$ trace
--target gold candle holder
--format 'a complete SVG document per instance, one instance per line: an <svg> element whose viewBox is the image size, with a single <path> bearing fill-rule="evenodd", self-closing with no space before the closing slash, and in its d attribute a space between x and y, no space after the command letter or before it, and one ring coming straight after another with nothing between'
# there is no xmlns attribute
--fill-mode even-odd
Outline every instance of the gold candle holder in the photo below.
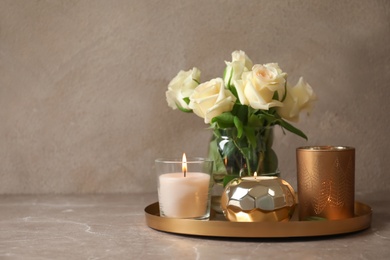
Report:
<svg viewBox="0 0 390 260"><path fill-rule="evenodd" d="M298 187L299 215L299 220L308 220L314 217L324 218L330 220L350 218L354 216L354 188L355 156L355 149L351 147L341 146L308 146L304 147L300 147L296 149L297 172Z"/></svg>
<svg viewBox="0 0 390 260"><path fill-rule="evenodd" d="M221 207L225 216L229 221L238 222L285 222L290 220L294 212L296 204L295 192L289 183L282 179L277 177L265 176L258 176L260 177L255 176L251 177L236 178L227 184L221 198Z"/></svg>

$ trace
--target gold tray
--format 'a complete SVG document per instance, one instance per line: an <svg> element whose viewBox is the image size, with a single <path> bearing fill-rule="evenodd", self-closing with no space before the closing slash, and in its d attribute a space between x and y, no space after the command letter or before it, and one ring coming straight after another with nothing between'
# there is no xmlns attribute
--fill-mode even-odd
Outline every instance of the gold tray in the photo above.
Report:
<svg viewBox="0 0 390 260"><path fill-rule="evenodd" d="M231 222L224 219L223 215L212 213L209 220L202 220L180 219L160 217L159 212L159 206L158 202L151 204L145 208L146 223L151 228L162 231L180 234L200 236L248 238L277 238L300 237L308 237L334 235L355 232L369 228L371 223L372 211L371 207L360 202L355 201L355 216L352 218L340 220L306 221L299 221L297 216L298 212L298 208L295 209L295 213L289 222Z"/></svg>

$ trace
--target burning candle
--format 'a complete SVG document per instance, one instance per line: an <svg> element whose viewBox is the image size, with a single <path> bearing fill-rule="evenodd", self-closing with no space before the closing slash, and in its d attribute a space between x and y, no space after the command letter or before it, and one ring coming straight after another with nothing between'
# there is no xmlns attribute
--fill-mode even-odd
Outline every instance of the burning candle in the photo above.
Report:
<svg viewBox="0 0 390 260"><path fill-rule="evenodd" d="M212 168L212 161L200 158L187 160L184 153L182 160L172 160L160 159L156 160L156 169L158 177L158 193L160 208L160 215L165 217L178 218L187 218L204 219L209 217L210 205L209 201L210 197L210 184Z"/></svg>

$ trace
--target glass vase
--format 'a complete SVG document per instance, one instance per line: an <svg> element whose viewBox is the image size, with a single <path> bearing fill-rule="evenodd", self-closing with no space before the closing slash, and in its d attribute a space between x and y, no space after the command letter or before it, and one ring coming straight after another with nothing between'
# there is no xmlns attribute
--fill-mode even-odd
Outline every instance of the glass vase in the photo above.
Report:
<svg viewBox="0 0 390 260"><path fill-rule="evenodd" d="M279 177L280 173L278 167L278 159L276 154L272 148L274 135L274 126L262 127L254 128L254 135L256 142L256 147L250 145L246 138L238 138L238 133L236 128L215 129L209 145L209 150L208 157L214 160L214 164L213 175L214 185L212 193L212 208L218 212L221 212L219 200L225 185L231 180L238 177L252 176L256 173L257 176L272 176Z"/></svg>

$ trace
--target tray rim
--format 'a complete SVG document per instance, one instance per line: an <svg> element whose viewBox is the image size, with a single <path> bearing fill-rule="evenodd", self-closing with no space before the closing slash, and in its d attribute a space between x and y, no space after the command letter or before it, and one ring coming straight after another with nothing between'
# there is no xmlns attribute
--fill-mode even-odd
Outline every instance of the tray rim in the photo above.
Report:
<svg viewBox="0 0 390 260"><path fill-rule="evenodd" d="M369 228L371 224L372 214L372 207L361 202L355 201L355 216L351 218L339 220L311 221L268 222L232 222L224 220L204 220L180 219L161 217L159 215L159 206L158 202L152 203L144 208L146 223L150 228L161 231L185 235L217 237L246 238L272 238L313 237L334 235L350 233L363 230Z"/></svg>

